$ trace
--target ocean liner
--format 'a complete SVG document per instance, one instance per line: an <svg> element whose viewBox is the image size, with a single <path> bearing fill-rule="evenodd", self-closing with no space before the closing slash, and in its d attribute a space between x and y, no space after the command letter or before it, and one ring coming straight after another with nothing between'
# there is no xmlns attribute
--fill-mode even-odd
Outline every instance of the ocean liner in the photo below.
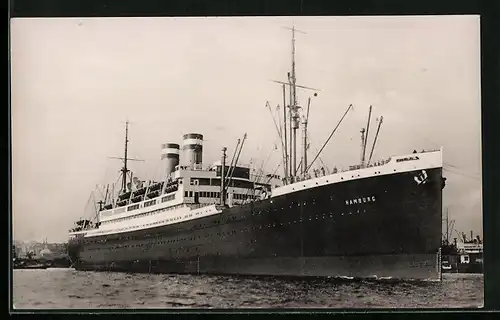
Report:
<svg viewBox="0 0 500 320"><path fill-rule="evenodd" d="M440 250L442 229L441 220L442 196L445 180L442 176L442 150L414 152L372 162L373 151L382 121L381 117L371 151L367 157L367 142L370 121L362 132L361 161L345 170L310 169L344 118L337 125L319 152L308 164L307 122L310 100L306 109L297 104L296 88L311 89L295 83L295 28L292 28L292 68L287 82L281 82L283 89L283 122L276 126L281 141L283 177L273 173L253 175L251 168L237 163L247 134L239 141L229 164L225 146L219 161L207 167L203 166L203 134L185 133L182 143L167 143L162 146L162 160L165 165L164 177L159 181L142 181L128 169L128 122L126 126L121 188L115 200L107 197L99 203L96 221L79 220L69 234L68 253L75 269L111 271L164 273L262 275L270 276L385 277L404 279L439 279L441 274ZM297 141L301 144L301 157L297 153ZM303 137L297 140L297 130Z"/></svg>

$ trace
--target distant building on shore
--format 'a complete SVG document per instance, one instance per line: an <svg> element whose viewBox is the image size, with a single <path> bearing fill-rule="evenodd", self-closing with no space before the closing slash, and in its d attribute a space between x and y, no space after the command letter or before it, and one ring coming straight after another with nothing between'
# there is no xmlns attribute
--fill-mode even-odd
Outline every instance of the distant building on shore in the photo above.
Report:
<svg viewBox="0 0 500 320"><path fill-rule="evenodd" d="M58 257L67 254L67 243L48 243L45 239L43 242L31 241L30 242L16 241L13 242L13 255L15 251L18 258L23 257L27 257L28 253L32 253L34 257L42 257L47 258L52 257Z"/></svg>

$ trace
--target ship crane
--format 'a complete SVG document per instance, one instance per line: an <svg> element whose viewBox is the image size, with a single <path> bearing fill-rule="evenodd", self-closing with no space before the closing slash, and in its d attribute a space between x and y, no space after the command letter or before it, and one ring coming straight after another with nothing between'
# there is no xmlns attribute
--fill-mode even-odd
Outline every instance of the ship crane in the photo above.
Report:
<svg viewBox="0 0 500 320"><path fill-rule="evenodd" d="M362 142L362 147L361 166L363 167L365 166L366 148L369 135L370 122L371 118L372 111L372 107L370 104L369 111L368 119L367 123L366 132L365 134L364 129L363 128L363 132L365 135Z"/></svg>
<svg viewBox="0 0 500 320"><path fill-rule="evenodd" d="M383 121L383 116L381 116L379 121L377 118L378 124L376 134L373 142L369 158L367 164L369 165L373 155L374 150L379 134L380 129Z"/></svg>
<svg viewBox="0 0 500 320"><path fill-rule="evenodd" d="M364 163L364 156L363 151L365 142L367 139L367 137L365 137L365 128L361 128L361 132L360 130L361 136L361 157L360 155L361 162L361 167L363 167Z"/></svg>
<svg viewBox="0 0 500 320"><path fill-rule="evenodd" d="M287 166L286 161L286 138L284 139L283 140L282 127L278 125L274 116L270 105L268 101L266 101L266 106L270 112L274 124L277 131L277 133L281 143L283 161L285 169L285 176L287 175L286 166ZM278 110L280 106L278 104L277 108ZM286 134L286 129L285 132Z"/></svg>
<svg viewBox="0 0 500 320"><path fill-rule="evenodd" d="M227 192L229 186L230 186L236 165L237 165L244 143L247 137L247 133L245 133L242 140L238 150L238 152L235 159L234 164L231 165L233 166L229 168L228 177L225 181L224 186L225 184L224 192Z"/></svg>
<svg viewBox="0 0 500 320"><path fill-rule="evenodd" d="M235 161L239 146L240 146L241 141L239 138L237 141L237 144L234 150L233 156L231 160L231 162L229 168L232 168L234 164L234 160ZM228 171L225 175L224 178L225 182L228 178L230 173L228 169Z"/></svg>
<svg viewBox="0 0 500 320"><path fill-rule="evenodd" d="M336 131L344 119L347 114L351 109L352 108L352 104L350 104L345 112L339 121L336 126L332 131L330 135L325 142L321 148L312 161L306 169L307 172L312 166L321 153L329 142L333 135Z"/></svg>

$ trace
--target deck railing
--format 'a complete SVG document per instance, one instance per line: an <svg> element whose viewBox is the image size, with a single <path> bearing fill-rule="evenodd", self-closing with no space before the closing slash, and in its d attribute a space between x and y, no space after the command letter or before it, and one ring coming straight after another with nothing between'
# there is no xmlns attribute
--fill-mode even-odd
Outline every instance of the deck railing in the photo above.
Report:
<svg viewBox="0 0 500 320"><path fill-rule="evenodd" d="M297 177L297 178L296 182L301 181L303 181L324 176L328 175L333 174L358 170L365 168L376 167L382 166L390 162L392 158L392 157L381 160L379 160L363 166L360 164L355 165L351 165L347 168L341 168L340 170L336 167L331 171L333 172L328 172L323 169L323 170L319 169L315 169L312 174L310 173L305 177Z"/></svg>

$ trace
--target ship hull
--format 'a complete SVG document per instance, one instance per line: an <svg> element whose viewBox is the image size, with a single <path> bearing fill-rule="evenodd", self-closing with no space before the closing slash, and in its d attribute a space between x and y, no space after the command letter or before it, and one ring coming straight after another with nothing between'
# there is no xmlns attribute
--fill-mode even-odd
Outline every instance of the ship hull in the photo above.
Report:
<svg viewBox="0 0 500 320"><path fill-rule="evenodd" d="M264 258L249 258L243 259L236 257L205 257L183 260L152 260L118 261L114 263L86 263L78 266L77 270L96 271L107 271L140 273L203 274L230 275L240 275L296 277L337 277L370 278L417 279L437 279L436 270L439 257L435 254L422 254L418 255L402 254L399 255L347 256L325 257L286 257Z"/></svg>
<svg viewBox="0 0 500 320"><path fill-rule="evenodd" d="M427 179L425 183L416 182L421 170L360 179L311 188L240 206L225 209L219 214L159 227L117 234L70 239L69 252L75 269L140 272L260 275L277 276L313 276L388 277L406 279L440 279L439 250L441 243L442 168L426 169Z"/></svg>

